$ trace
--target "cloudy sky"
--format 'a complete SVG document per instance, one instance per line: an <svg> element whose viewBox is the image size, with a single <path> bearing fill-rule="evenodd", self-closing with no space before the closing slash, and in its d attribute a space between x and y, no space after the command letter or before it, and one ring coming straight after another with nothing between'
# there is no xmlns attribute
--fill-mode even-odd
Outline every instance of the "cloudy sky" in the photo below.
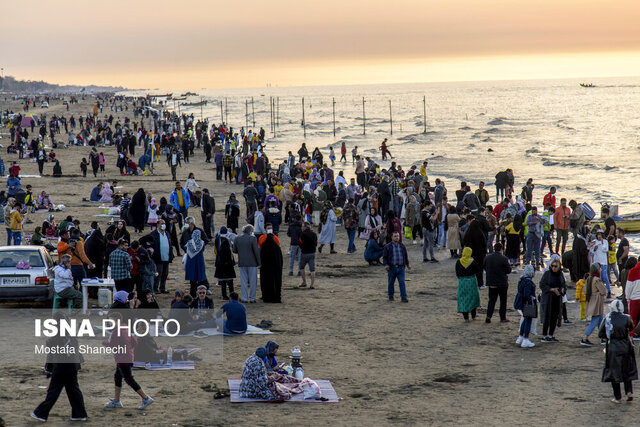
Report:
<svg viewBox="0 0 640 427"><path fill-rule="evenodd" d="M30 0L28 7L20 0L3 4L0 16L0 32L3 50L0 63L5 73L20 78L44 80L60 83L120 85L139 88L209 88L305 85L570 77L627 76L640 74L640 2L636 0L534 0L329 0L317 1L261 0L227 1L209 0L154 1L144 0Z"/></svg>

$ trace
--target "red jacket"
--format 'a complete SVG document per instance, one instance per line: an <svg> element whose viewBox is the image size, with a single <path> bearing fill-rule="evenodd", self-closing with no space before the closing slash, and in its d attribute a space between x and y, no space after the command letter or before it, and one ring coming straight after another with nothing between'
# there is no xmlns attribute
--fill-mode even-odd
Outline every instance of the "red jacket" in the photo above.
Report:
<svg viewBox="0 0 640 427"><path fill-rule="evenodd" d="M546 194L543 199L543 205L545 208L547 204L549 204L553 207L555 208L556 206L556 199L555 194L553 194L550 192Z"/></svg>

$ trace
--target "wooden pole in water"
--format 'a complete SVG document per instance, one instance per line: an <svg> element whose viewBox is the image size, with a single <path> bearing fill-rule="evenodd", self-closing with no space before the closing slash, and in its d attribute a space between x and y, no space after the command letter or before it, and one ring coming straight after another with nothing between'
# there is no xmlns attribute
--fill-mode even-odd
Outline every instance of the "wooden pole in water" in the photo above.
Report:
<svg viewBox="0 0 640 427"><path fill-rule="evenodd" d="M252 104L252 112L253 128L255 128L255 112L254 103L254 99L253 97L251 98Z"/></svg>
<svg viewBox="0 0 640 427"><path fill-rule="evenodd" d="M302 97L302 115L303 133L303 134L306 139L306 129L305 112L305 108L304 97Z"/></svg>
<svg viewBox="0 0 640 427"><path fill-rule="evenodd" d="M201 96L200 107L201 105L201 122L203 119L203 100Z"/></svg>
<svg viewBox="0 0 640 427"><path fill-rule="evenodd" d="M224 101L220 100L220 107L221 119L221 123L224 122L223 106L223 102Z"/></svg>
<svg viewBox="0 0 640 427"><path fill-rule="evenodd" d="M245 100L245 123L246 123L245 127L246 129L244 130L248 130L248 100Z"/></svg>
<svg viewBox="0 0 640 427"><path fill-rule="evenodd" d="M426 96L423 96L423 133L426 133Z"/></svg>
<svg viewBox="0 0 640 427"><path fill-rule="evenodd" d="M363 114L363 135L366 135L366 123L365 106L365 100L364 96L362 100Z"/></svg>
<svg viewBox="0 0 640 427"><path fill-rule="evenodd" d="M225 98L225 123L229 124L228 123L228 102L226 96Z"/></svg>
<svg viewBox="0 0 640 427"><path fill-rule="evenodd" d="M336 106L335 98L332 98L332 104L333 122L333 134L335 138L336 133L336 129L335 114L335 104Z"/></svg>
<svg viewBox="0 0 640 427"><path fill-rule="evenodd" d="M393 126L392 113L392 109L391 100L389 100L389 105L390 123L390 134L393 135Z"/></svg>
<svg viewBox="0 0 640 427"><path fill-rule="evenodd" d="M279 126L279 95L277 98L277 103L276 112L277 110L276 119L276 124L278 128Z"/></svg>

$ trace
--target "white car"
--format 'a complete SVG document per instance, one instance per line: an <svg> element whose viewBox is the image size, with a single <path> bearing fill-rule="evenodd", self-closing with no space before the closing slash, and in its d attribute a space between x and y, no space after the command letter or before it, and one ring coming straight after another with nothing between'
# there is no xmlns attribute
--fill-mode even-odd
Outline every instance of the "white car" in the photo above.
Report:
<svg viewBox="0 0 640 427"><path fill-rule="evenodd" d="M42 102L41 104L41 108L48 108L49 106L50 105L46 102Z"/></svg>
<svg viewBox="0 0 640 427"><path fill-rule="evenodd" d="M52 270L54 266L54 261L43 246L0 246L0 301L30 301L39 302L51 300L53 293L52 286L54 274Z"/></svg>

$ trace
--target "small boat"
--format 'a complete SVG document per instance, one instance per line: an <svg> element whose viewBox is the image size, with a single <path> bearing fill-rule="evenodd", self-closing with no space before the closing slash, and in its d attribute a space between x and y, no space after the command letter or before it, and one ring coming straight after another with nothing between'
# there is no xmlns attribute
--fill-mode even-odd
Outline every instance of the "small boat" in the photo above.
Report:
<svg viewBox="0 0 640 427"><path fill-rule="evenodd" d="M616 223L616 227L624 229L626 233L636 233L640 232L640 212L635 212L637 213L632 213L614 217ZM604 229L604 222L602 219L591 221L592 225L598 225Z"/></svg>
<svg viewBox="0 0 640 427"><path fill-rule="evenodd" d="M146 97L149 98L167 97L171 97L172 95L172 93L167 93L169 94L147 94Z"/></svg>
<svg viewBox="0 0 640 427"><path fill-rule="evenodd" d="M185 100L188 98L186 97L174 97L170 100L177 101ZM168 100L170 99L169 97Z"/></svg>
<svg viewBox="0 0 640 427"><path fill-rule="evenodd" d="M193 92L187 92L183 94L180 95L184 97L191 96L198 96L198 94Z"/></svg>
<svg viewBox="0 0 640 427"><path fill-rule="evenodd" d="M580 86L586 88L590 88L597 87L592 83L580 83Z"/></svg>
<svg viewBox="0 0 640 427"><path fill-rule="evenodd" d="M205 100L203 101L202 101L194 103L183 103L180 105L185 106L189 106L193 107L207 105L207 102L209 102Z"/></svg>

